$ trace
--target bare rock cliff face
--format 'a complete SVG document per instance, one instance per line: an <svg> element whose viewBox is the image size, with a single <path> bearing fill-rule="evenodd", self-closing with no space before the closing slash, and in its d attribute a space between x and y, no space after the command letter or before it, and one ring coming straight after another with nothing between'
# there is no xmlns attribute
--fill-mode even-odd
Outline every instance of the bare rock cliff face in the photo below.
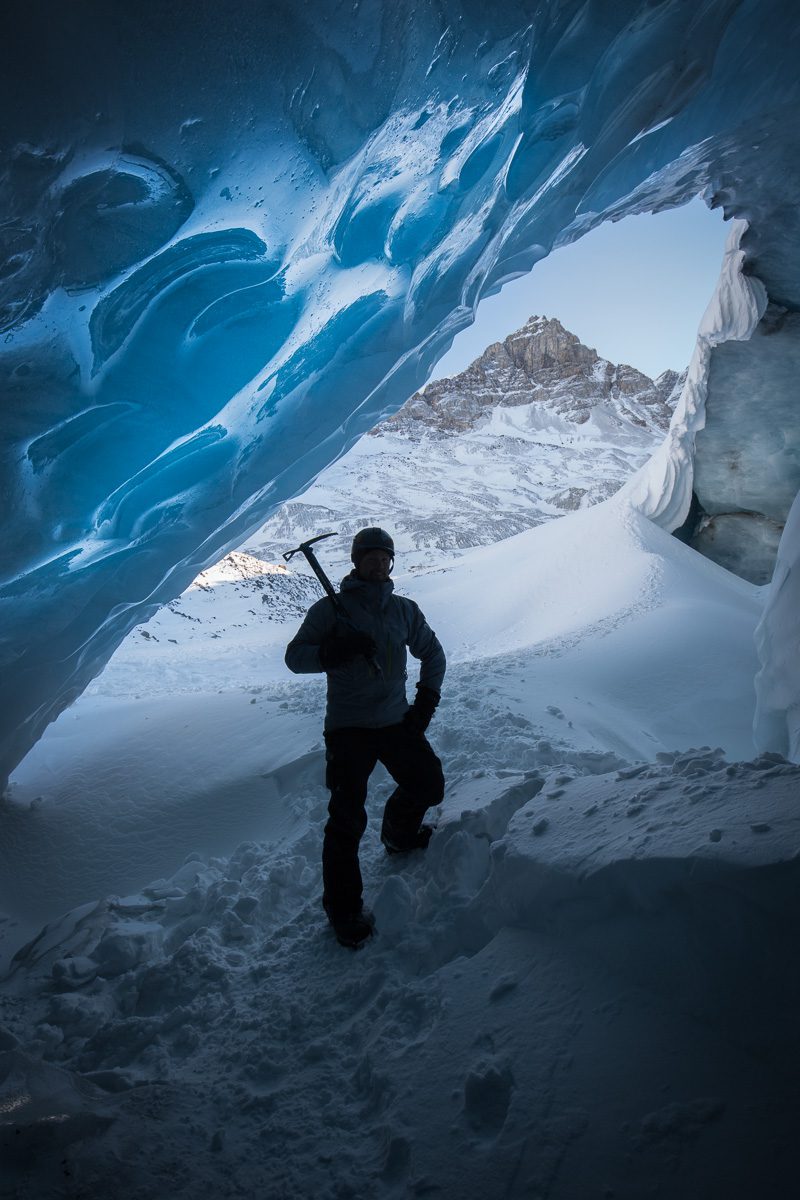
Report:
<svg viewBox="0 0 800 1200"><path fill-rule="evenodd" d="M626 364L616 365L599 357L596 351L584 345L556 319L532 316L523 328L489 347L464 372L452 378L435 381L422 392L416 393L383 427L394 427L412 435L418 422L418 432L437 430L445 434L473 428L490 408L537 403L576 425L585 422L596 405L609 405L623 417L640 426L666 430L673 410L668 401L680 376L675 371L666 371L655 381Z"/></svg>

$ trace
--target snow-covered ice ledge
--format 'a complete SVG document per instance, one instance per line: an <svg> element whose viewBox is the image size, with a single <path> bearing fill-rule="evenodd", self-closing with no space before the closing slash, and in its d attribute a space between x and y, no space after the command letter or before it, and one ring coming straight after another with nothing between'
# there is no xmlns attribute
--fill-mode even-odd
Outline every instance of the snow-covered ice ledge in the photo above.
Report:
<svg viewBox="0 0 800 1200"><path fill-rule="evenodd" d="M712 349L729 340L746 341L751 337L767 306L768 298L763 283L753 275L743 275L744 253L739 246L749 226L745 220L733 220L729 234L718 284L700 324L695 348L684 385L665 440L652 457L619 492L643 514L670 532L680 527L687 517L692 499L695 434L705 426L705 406Z"/></svg>

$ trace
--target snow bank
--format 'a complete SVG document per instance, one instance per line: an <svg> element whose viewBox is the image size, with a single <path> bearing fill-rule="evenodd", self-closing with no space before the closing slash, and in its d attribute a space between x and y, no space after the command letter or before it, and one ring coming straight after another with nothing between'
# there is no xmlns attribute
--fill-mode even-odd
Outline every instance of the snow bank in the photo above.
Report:
<svg viewBox="0 0 800 1200"><path fill-rule="evenodd" d="M260 687L255 695L244 689L231 693L131 699L88 698L57 722L39 749L15 774L11 798L2 807L3 840L0 844L0 908L18 918L46 920L68 907L97 896L138 888L173 869L191 852L230 854L245 837L277 842L296 826L290 800L292 778L306 770L320 771L321 738L314 714L292 712L280 694L266 697Z"/></svg>
<svg viewBox="0 0 800 1200"><path fill-rule="evenodd" d="M617 498L489 547L471 551L447 569L401 580L445 642L451 661L497 659L483 669L498 673L511 671L527 681L513 697L517 710L533 715L531 697L542 696L539 716L548 702L568 715L561 728L575 738L581 730L599 747L611 748L625 757L642 758L699 741L722 746L733 757L749 757L754 751L751 727L754 704L753 679L757 666L752 634L761 613L762 591L688 549Z"/></svg>
<svg viewBox="0 0 800 1200"><path fill-rule="evenodd" d="M582 510L490 546L468 552L442 573L435 571L400 580L416 598L436 628L446 634L448 650L458 659L488 656L515 648L568 638L589 625L628 613L633 606L656 601L660 564L637 537L636 516L628 507L605 504Z"/></svg>

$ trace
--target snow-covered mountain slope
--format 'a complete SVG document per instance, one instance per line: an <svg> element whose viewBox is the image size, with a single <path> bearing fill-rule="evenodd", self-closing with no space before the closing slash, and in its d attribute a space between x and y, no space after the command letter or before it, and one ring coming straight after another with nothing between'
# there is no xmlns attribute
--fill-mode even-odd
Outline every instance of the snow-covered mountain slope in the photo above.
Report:
<svg viewBox="0 0 800 1200"><path fill-rule="evenodd" d="M157 695L206 690L214 678L213 692L228 687L239 687L249 680L255 685L281 668L288 621L298 623L311 603L320 597L321 588L315 579L279 564L265 562L245 553L234 551L213 567L203 571L183 594L160 610L148 623L133 630L119 647L109 667L87 690L87 695L130 695L131 680L138 680L137 692Z"/></svg>
<svg viewBox="0 0 800 1200"><path fill-rule="evenodd" d="M505 544L471 551L455 565L398 579L436 624L452 662L430 736L446 767L447 791L428 852L400 861L384 856L376 820L392 785L380 769L373 778L362 864L377 937L355 956L335 944L320 907L320 844L325 816L322 679L288 677L276 656L292 625L260 626L271 653L252 660L236 649L236 621L225 636L239 682L215 653L222 638L138 639L136 657L113 659L94 691L63 714L17 771L3 814L1 928L5 951L19 950L0 988L0 1123L6 1183L19 1200L64 1193L62 1172L86 1200L197 1196L376 1197L436 1195L474 1200L576 1200L604 1193L625 1200L782 1196L795 1152L798 974L796 969L799 767L751 751L753 636L763 593L694 553L617 501L526 531ZM152 695L149 683L168 668L179 695ZM142 688L143 655L155 664Z"/></svg>
<svg viewBox="0 0 800 1200"><path fill-rule="evenodd" d="M324 553L335 578L348 569L349 538L360 526L377 524L393 530L403 571L459 556L467 548L489 544L610 496L647 460L662 439L683 377L667 371L655 382L630 367L613 365L584 346L556 320L532 316L522 329L490 347L465 371L453 379L439 380L411 398L396 416L384 422L316 480L304 494L284 505L246 545L251 554L273 561L299 541L334 528L344 540L326 544Z"/></svg>

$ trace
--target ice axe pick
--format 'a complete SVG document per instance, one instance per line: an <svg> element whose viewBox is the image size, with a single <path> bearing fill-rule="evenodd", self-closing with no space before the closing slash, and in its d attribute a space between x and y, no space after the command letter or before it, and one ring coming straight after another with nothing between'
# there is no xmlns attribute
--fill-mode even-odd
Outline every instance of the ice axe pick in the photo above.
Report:
<svg viewBox="0 0 800 1200"><path fill-rule="evenodd" d="M297 548L283 553L284 560L288 562L299 552L305 557L332 603L338 615L349 624L350 619L348 614L339 600L334 588L321 566L312 547L316 542L338 535L334 532L318 535L300 544Z"/></svg>

